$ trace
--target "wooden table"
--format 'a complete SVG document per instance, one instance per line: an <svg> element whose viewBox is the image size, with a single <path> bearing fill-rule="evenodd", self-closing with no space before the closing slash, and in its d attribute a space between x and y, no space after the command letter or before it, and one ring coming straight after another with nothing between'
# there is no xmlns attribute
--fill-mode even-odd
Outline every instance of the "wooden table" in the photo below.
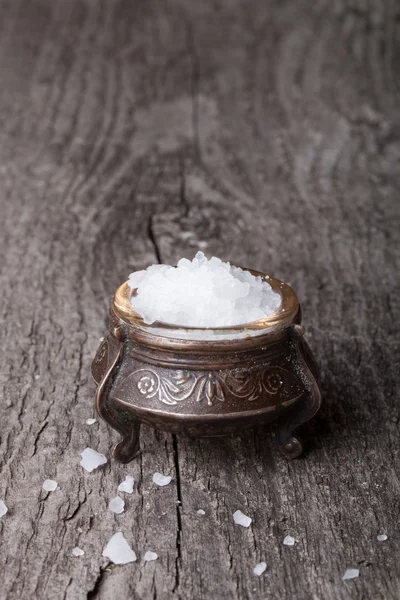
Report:
<svg viewBox="0 0 400 600"><path fill-rule="evenodd" d="M0 495L10 510L0 521L0 599L163 599L396 600L400 597L399 506L399 409L396 387L399 371L399 256L395 249L399 239L399 90L396 68L399 15L394 2L245 0L157 1L149 0L1 0L0 43L1 363L1 460ZM270 273L291 283L302 301L308 339L321 363L324 407L302 433L310 438L306 457L289 463L276 452L270 434L261 430L238 438L189 442L143 428L141 457L125 466L110 459L106 466L90 474L79 465L81 451L88 446L109 456L118 436L101 421L89 426L84 421L94 413L90 364L106 326L107 307L113 291L131 272L158 261L174 264L181 256L192 257L197 249ZM138 556L137 563L112 567L102 555L104 546L115 531L122 531ZM122 515L114 516L106 507L126 474L133 474L137 483ZM239 508L254 520L248 529L235 525L231 514ZM174 476L171 485L158 489L151 480L155 471ZM60 488L51 494L41 491L45 478L56 479ZM265 560L269 566L261 578L253 575L254 564ZM341 581L347 568L358 568L359 579ZM142 564L145 550L157 551L158 561ZM71 557L74 545L85 549L82 558ZM282 544L288 533L297 540L291 548ZM377 542L377 534L388 534L386 542Z"/></svg>

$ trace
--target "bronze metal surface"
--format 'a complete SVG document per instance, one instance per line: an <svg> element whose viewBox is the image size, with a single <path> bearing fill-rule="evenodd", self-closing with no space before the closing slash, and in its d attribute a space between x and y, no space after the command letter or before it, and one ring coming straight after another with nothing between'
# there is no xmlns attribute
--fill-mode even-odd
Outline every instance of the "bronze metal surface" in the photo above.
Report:
<svg viewBox="0 0 400 600"><path fill-rule="evenodd" d="M318 385L318 368L310 350L303 337L304 328L301 324L301 313L296 294L288 285L255 271L250 271L256 275L262 275L281 297L281 306L273 315L253 323L215 330L218 334L251 332L255 335L234 339L201 340L184 338L184 333L201 329L180 327L163 323L145 324L132 308L130 301L132 292L126 282L116 291L110 311L110 330L98 350L92 365L92 374L97 385L96 404L99 415L123 436L113 455L120 461L129 462L139 450L139 432L141 423L174 433L185 433L192 436L210 436L230 434L258 424L278 420L277 443L284 455L291 458L300 455L303 449L300 440L293 435L293 430L312 417L319 409L321 397ZM182 337L167 337L171 330L182 333Z"/></svg>

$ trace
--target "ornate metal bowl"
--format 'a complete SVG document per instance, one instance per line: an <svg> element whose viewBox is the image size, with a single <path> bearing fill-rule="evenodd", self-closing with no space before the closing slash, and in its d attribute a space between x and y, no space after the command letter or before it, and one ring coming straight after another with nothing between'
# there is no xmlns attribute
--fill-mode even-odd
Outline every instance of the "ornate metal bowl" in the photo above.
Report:
<svg viewBox="0 0 400 600"><path fill-rule="evenodd" d="M309 347L303 337L304 329L301 323L301 311L296 294L289 286L278 280L250 269L250 273L264 277L282 299L280 308L270 317L246 325L212 330L180 327L159 323L148 325L134 312L130 302L132 291L126 282L116 291L110 310L109 333L100 345L92 365L92 374L97 385L96 404L98 414L123 436L114 450L114 457L121 462L130 462L139 451L139 432L141 423L173 433L186 433L192 436L218 436L237 432L254 425L278 420L276 438L278 446L286 457L291 458L299 456L303 450L302 443L293 433L296 428L311 418L319 410L321 398L318 382L318 367Z"/></svg>

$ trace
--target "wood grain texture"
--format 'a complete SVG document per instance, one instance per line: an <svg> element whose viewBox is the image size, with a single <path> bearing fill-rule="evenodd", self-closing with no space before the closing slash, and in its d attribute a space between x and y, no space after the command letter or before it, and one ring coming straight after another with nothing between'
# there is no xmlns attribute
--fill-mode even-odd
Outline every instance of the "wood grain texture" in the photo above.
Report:
<svg viewBox="0 0 400 600"><path fill-rule="evenodd" d="M400 6L393 1L353 0L189 0L97 0L2 0L0 27L0 110L1 392L0 495L10 510L0 521L0 599L199 599L396 600L400 597L399 506L399 280L399 85L395 70L399 60ZM102 423L87 427L85 419L93 415L94 386L89 377L89 366L104 330L109 298L128 273L159 260L172 263L200 248L238 264L264 270L291 283L302 301L308 338L321 364L325 405L305 431L310 437L308 456L290 464L280 457L263 430L232 439L190 442L143 428L141 458L126 466L111 461L90 475L79 466L79 454L87 445L109 456L117 436ZM100 555L111 534L121 530L140 557L136 564L112 567ZM106 508L124 475L133 474L138 484L122 515L114 517ZM234 526L232 513L239 508L254 519L249 530ZM156 488L150 479L155 470L174 476L167 488ZM48 495L40 490L45 477L57 479L60 489ZM349 567L361 569L359 579L343 583L342 574ZM261 559L269 563L266 573L258 579L251 570ZM142 564L147 548L159 553L159 561ZM297 539L294 548L281 545L286 533ZM69 555L76 544L86 551L80 559ZM376 542L379 532L390 535L385 543Z"/></svg>

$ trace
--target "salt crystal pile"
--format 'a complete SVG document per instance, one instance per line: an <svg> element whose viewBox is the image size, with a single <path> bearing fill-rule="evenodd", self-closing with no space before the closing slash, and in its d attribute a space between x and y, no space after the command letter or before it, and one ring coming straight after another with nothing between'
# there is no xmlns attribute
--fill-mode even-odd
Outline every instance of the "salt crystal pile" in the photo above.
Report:
<svg viewBox="0 0 400 600"><path fill-rule="evenodd" d="M252 322L267 317L276 311L281 303L280 295L274 292L268 283L246 271L223 262L219 258L213 257L208 261L203 252L198 252L192 262L182 257L176 268L168 265L153 265L144 270L132 273L129 277L129 285L132 290L136 290L136 294L132 295L131 302L133 308L143 319L145 323L150 324L156 321L189 327L211 328L228 327Z"/></svg>
<svg viewBox="0 0 400 600"><path fill-rule="evenodd" d="M243 511L237 510L233 515L234 521L235 523L244 527L249 527L252 521L252 519L241 512Z"/></svg>
<svg viewBox="0 0 400 600"><path fill-rule="evenodd" d="M108 558L115 564L126 564L131 562L135 562L137 559L136 555L121 532L116 532L110 539L103 551L102 555L107 558Z"/></svg>

